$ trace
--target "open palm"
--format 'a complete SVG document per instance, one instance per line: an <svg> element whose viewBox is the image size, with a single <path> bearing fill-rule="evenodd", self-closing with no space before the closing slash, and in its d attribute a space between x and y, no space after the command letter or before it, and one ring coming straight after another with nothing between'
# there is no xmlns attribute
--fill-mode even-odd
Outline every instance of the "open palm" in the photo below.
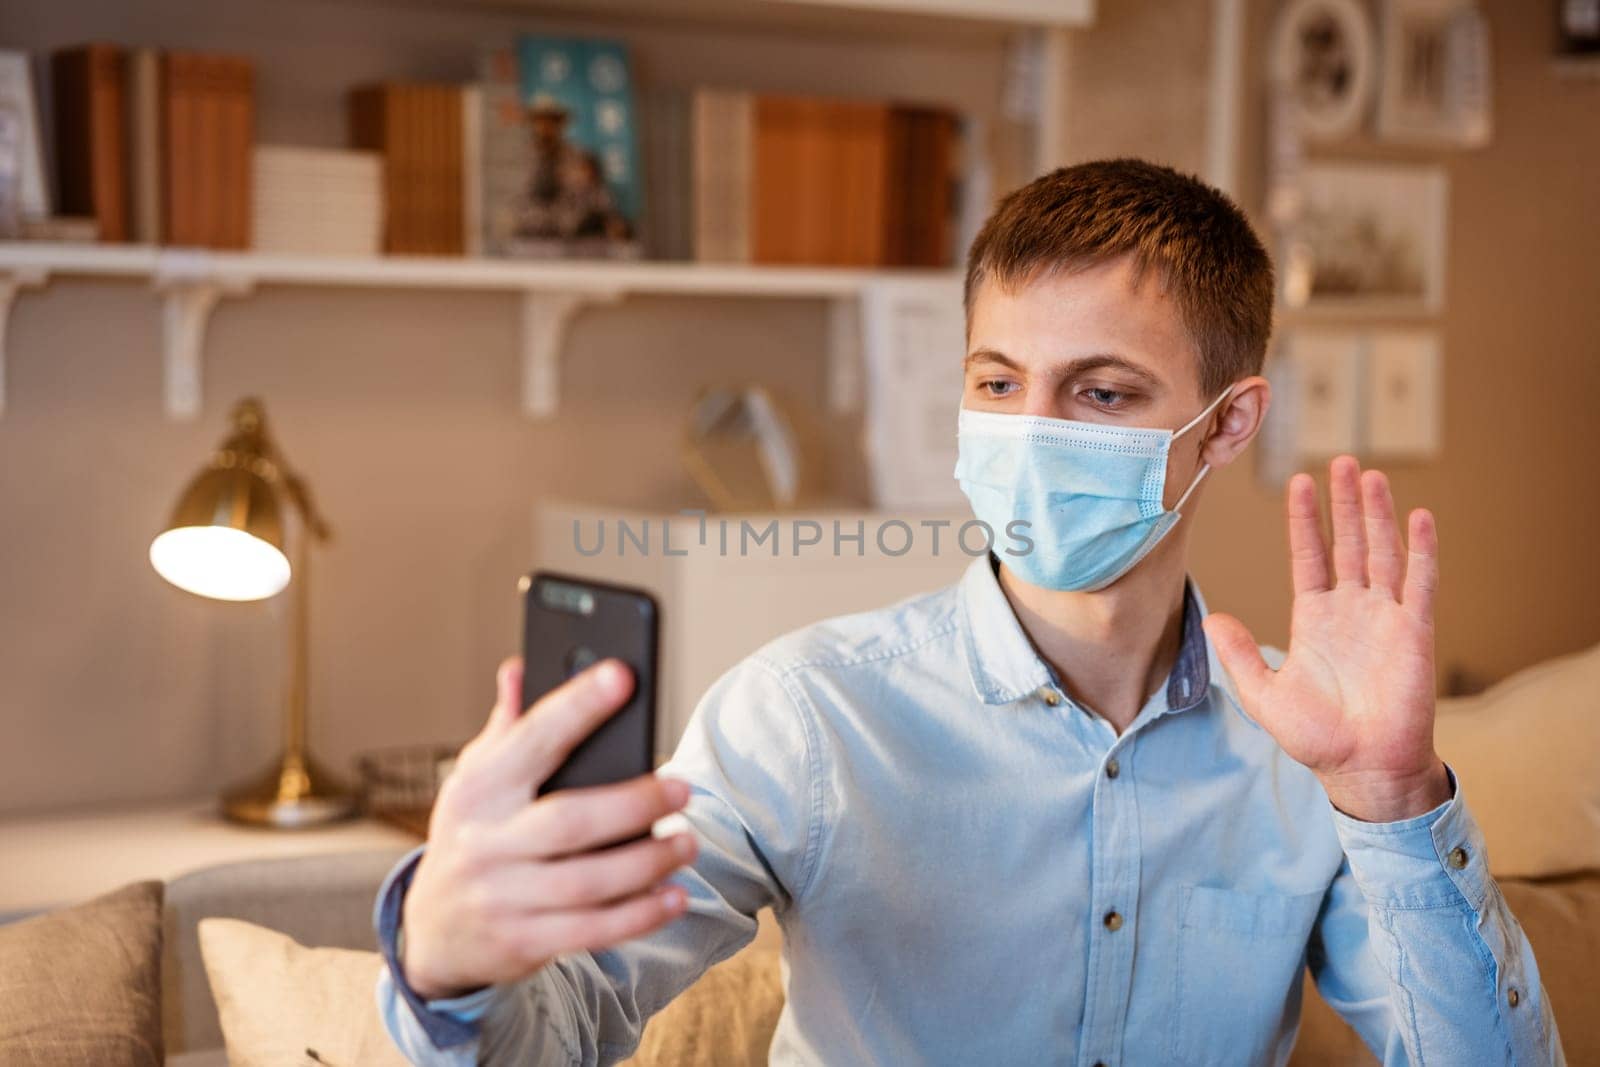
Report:
<svg viewBox="0 0 1600 1067"><path fill-rule="evenodd" d="M1234 617L1213 613L1204 624L1223 664L1235 681L1246 711L1272 734L1288 755L1315 771L1335 805L1357 818L1385 821L1422 813L1448 797L1448 782L1432 745L1435 704L1433 601L1438 576L1437 535L1431 513L1418 509L1408 517L1408 550L1399 537L1388 480L1379 471L1362 472L1353 457L1340 457L1330 465L1331 555L1323 537L1317 491L1311 477L1297 474L1288 487L1287 506L1294 589L1290 647L1280 670L1269 670L1248 630Z"/></svg>

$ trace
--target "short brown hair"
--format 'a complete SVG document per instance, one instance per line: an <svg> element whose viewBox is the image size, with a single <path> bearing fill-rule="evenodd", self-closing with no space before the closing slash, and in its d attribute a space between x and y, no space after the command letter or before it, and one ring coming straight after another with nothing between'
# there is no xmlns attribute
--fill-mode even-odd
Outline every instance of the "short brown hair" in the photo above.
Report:
<svg viewBox="0 0 1600 1067"><path fill-rule="evenodd" d="M1200 386L1207 397L1220 392L1230 383L1261 371L1271 330L1275 287L1272 261L1241 210L1225 194L1194 177L1164 166L1137 159L1111 159L1058 168L1005 195L974 240L967 258L964 304L969 324L974 298L981 283L989 280L1006 287L1029 282L1042 273L1087 268L1132 253L1136 273L1153 267L1176 301L1186 327L1200 352Z"/></svg>

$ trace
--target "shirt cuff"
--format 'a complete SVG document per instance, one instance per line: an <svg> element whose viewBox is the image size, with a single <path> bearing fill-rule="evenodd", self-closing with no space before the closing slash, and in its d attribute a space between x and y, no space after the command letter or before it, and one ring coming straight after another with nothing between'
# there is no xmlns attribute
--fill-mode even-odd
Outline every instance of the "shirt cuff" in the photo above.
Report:
<svg viewBox="0 0 1600 1067"><path fill-rule="evenodd" d="M406 1003L430 1040L437 1048L445 1049L475 1041L479 1035L479 1022L493 1001L497 990L492 986L458 997L424 1001L406 982L399 960L402 909L405 896L425 849L425 844L407 854L388 875L378 894L373 915L379 949L388 969L393 988Z"/></svg>
<svg viewBox="0 0 1600 1067"><path fill-rule="evenodd" d="M1337 833L1357 883L1370 904L1395 909L1412 909L1459 905L1463 900L1475 910L1482 908L1490 882L1483 836L1465 803L1463 792L1452 768L1446 767L1453 794L1449 800L1420 815L1395 822L1371 823L1355 819L1330 804Z"/></svg>

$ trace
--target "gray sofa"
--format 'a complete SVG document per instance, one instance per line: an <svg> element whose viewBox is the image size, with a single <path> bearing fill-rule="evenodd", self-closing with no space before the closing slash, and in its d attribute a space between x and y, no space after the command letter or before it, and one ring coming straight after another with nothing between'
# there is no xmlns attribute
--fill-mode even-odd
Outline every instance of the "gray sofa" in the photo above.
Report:
<svg viewBox="0 0 1600 1067"><path fill-rule="evenodd" d="M226 1065L218 1019L198 945L197 925L200 919L211 917L237 918L279 931L306 945L374 950L375 946L371 917L376 889L404 850L389 850L242 862L203 869L172 880L166 885L163 916L162 1005L164 1038L169 1066Z"/></svg>

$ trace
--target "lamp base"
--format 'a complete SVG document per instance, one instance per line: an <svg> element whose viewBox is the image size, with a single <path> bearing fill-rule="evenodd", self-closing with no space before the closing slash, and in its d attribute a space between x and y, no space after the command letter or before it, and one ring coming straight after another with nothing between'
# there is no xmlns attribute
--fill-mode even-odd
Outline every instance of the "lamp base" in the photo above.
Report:
<svg viewBox="0 0 1600 1067"><path fill-rule="evenodd" d="M289 751L283 755L277 765L262 778L224 794L221 806L226 817L240 823L286 830L309 828L348 818L357 812L356 796L306 754Z"/></svg>

